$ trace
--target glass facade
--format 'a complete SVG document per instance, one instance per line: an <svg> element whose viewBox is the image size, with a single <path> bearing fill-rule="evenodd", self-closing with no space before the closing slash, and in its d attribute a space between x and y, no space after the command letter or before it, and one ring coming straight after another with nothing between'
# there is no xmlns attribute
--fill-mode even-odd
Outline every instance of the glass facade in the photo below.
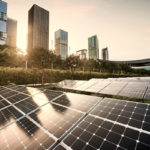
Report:
<svg viewBox="0 0 150 150"><path fill-rule="evenodd" d="M94 59L95 60L99 59L99 44L98 40L97 35L95 35L93 36L88 38L88 49L89 59Z"/></svg>
<svg viewBox="0 0 150 150"><path fill-rule="evenodd" d="M68 55L68 32L64 31L60 29L61 30L56 31L55 34L55 47L56 55L60 55L62 59L66 59L66 58Z"/></svg>
<svg viewBox="0 0 150 150"><path fill-rule="evenodd" d="M16 47L17 35L17 21L13 19L9 18L7 18L7 37L6 44L13 47Z"/></svg>
<svg viewBox="0 0 150 150"><path fill-rule="evenodd" d="M28 51L32 50L34 48L38 47L46 49L49 49L49 11L48 11L41 7L35 4L34 4L28 12Z"/></svg>
<svg viewBox="0 0 150 150"><path fill-rule="evenodd" d="M6 44L7 34L6 33L6 29L7 15L7 3L0 0L0 45L2 45Z"/></svg>
<svg viewBox="0 0 150 150"><path fill-rule="evenodd" d="M106 47L107 48L103 48L102 51L102 60L107 61L105 60L109 60L108 48Z"/></svg>

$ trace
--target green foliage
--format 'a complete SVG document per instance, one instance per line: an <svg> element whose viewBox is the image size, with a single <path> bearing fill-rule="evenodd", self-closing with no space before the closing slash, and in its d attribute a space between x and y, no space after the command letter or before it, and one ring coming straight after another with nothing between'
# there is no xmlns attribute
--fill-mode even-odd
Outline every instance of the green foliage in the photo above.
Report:
<svg viewBox="0 0 150 150"><path fill-rule="evenodd" d="M21 50L14 47L12 47L5 45L1 45L0 48L0 66L11 67L16 67L21 66L19 67L23 66L25 59L25 57L21 54Z"/></svg>
<svg viewBox="0 0 150 150"><path fill-rule="evenodd" d="M67 57L65 62L67 67L70 69L71 69L72 72L74 69L79 67L79 61L80 61L78 56L70 55L71 56Z"/></svg>
<svg viewBox="0 0 150 150"><path fill-rule="evenodd" d="M150 71L144 70L136 70L125 64L118 64L107 61L97 61L90 59L91 60L84 59L80 60L78 56L71 55L64 60L62 60L60 56L56 56L52 50L45 49L41 48L36 48L29 50L28 51L28 55L26 56L22 55L20 50L16 48L5 45L1 45L0 48L0 66L9 67L21 67L25 68L26 64L26 61L28 61L28 68L39 68L43 70L44 69L53 69L70 70L72 78L73 78L75 70L77 71L90 72L90 74L93 72L109 73L114 74L129 74L150 75ZM43 73L43 79L44 77L44 71Z"/></svg>
<svg viewBox="0 0 150 150"><path fill-rule="evenodd" d="M47 49L39 48L35 48L33 49L28 51L28 61L29 67L44 68L50 68L54 69L52 68L56 67L56 64L60 65L61 64L61 60L60 56L56 56L53 52L53 51Z"/></svg>
<svg viewBox="0 0 150 150"><path fill-rule="evenodd" d="M45 69L26 69L28 70L21 68L11 68L1 67L0 70L0 85L5 85L10 83L19 84L27 84L46 83L53 83L61 81L66 79L83 80L88 80L92 78L103 78L116 77L114 78L121 77L127 77L140 76L137 74L121 74L107 73L89 72L77 71L72 74L71 72L67 70L63 70Z"/></svg>

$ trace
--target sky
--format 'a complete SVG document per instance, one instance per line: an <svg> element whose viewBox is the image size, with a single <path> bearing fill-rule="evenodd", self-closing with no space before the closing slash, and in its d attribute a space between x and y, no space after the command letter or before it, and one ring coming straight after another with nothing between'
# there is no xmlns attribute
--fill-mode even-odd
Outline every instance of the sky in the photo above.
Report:
<svg viewBox="0 0 150 150"><path fill-rule="evenodd" d="M17 39L17 46L25 52L27 45L28 19L28 11L32 6L33 4L37 4L50 12L50 39L49 43L50 45L50 49L54 47L54 34L58 29L62 29L68 31L69 41L69 54L74 53L80 49L88 49L88 37L97 34L99 40L100 56L101 59L101 49L107 46L109 51L109 56L110 60L134 60L139 59L150 58L150 0L2 0L8 3L8 17L18 20Z"/></svg>

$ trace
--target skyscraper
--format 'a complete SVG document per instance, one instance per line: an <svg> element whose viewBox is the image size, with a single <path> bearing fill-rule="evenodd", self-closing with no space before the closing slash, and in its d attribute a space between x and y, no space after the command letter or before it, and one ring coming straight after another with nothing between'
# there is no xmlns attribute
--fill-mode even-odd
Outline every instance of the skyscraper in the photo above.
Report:
<svg viewBox="0 0 150 150"><path fill-rule="evenodd" d="M17 35L17 21L13 19L9 18L7 20L7 37L6 44L13 47L16 47Z"/></svg>
<svg viewBox="0 0 150 150"><path fill-rule="evenodd" d="M95 35L93 36L88 38L88 49L89 59L94 59L95 60L99 59L99 44L97 35Z"/></svg>
<svg viewBox="0 0 150 150"><path fill-rule="evenodd" d="M82 49L77 51L76 52L76 53L79 57L81 59L87 59L87 49Z"/></svg>
<svg viewBox="0 0 150 150"><path fill-rule="evenodd" d="M64 31L60 29L59 30L55 32L55 49L56 55L60 55L62 59L66 59L66 58L68 55L68 32Z"/></svg>
<svg viewBox="0 0 150 150"><path fill-rule="evenodd" d="M108 48L106 47L107 48L103 48L102 51L102 60L106 61L110 59L109 58Z"/></svg>
<svg viewBox="0 0 150 150"><path fill-rule="evenodd" d="M2 45L6 44L7 35L6 31L6 27L7 15L7 3L0 0L0 45Z"/></svg>
<svg viewBox="0 0 150 150"><path fill-rule="evenodd" d="M31 9L29 10L28 15L28 50L32 49L33 48L38 47L42 48L49 49L49 11L46 10L36 5L33 5Z"/></svg>

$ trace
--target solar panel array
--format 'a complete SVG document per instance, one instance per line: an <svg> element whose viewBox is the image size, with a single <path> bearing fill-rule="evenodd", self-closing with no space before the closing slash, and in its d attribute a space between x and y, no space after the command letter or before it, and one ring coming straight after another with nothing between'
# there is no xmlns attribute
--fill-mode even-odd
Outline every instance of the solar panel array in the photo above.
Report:
<svg viewBox="0 0 150 150"><path fill-rule="evenodd" d="M40 89L22 86L0 86L0 150L22 150L20 149L29 150L34 150L32 149L41 150L49 149L60 150L95 150L99 149L104 150L126 150L134 149L141 150L146 150L150 149L150 105L141 103L131 102L122 100L83 95L79 94L67 93L56 91Z"/></svg>
<svg viewBox="0 0 150 150"><path fill-rule="evenodd" d="M68 80L62 81L57 84L57 86L62 88L76 90L89 92L93 93L97 93L111 95L127 97L131 98L146 99L150 100L150 78L148 77L142 78L117 78L99 79L91 79L87 81L79 81L75 80L75 84L74 85L74 80ZM79 85L77 86L73 86L77 84ZM65 81L65 85L64 83ZM60 85L62 86L59 86Z"/></svg>

